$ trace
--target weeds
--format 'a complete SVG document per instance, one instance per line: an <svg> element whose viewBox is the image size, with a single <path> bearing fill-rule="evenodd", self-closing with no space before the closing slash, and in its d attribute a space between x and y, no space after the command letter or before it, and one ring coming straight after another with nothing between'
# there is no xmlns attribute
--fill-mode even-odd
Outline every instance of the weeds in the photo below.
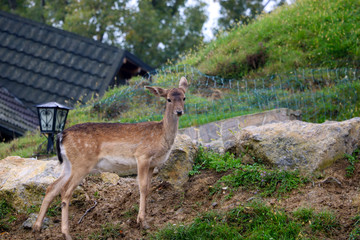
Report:
<svg viewBox="0 0 360 240"><path fill-rule="evenodd" d="M355 223L353 225L354 228L353 229L350 233L349 236L349 240L353 240L360 239L360 215L358 215L354 217Z"/></svg>
<svg viewBox="0 0 360 240"><path fill-rule="evenodd" d="M0 200L0 232L7 231L9 230L9 226L8 224L16 220L17 219L13 216L11 214L15 212L15 209L5 200Z"/></svg>
<svg viewBox="0 0 360 240"><path fill-rule="evenodd" d="M339 229L340 225L334 213L324 210L318 213L313 210L315 209L309 208L299 208L293 212L294 217L299 221L300 221L305 228L309 228L308 232L313 233L320 232L324 233L328 236L332 235L336 229Z"/></svg>
<svg viewBox="0 0 360 240"><path fill-rule="evenodd" d="M108 223L101 225L101 231L96 233L91 234L88 238L88 239L93 240L101 240L114 239L123 238L124 236L123 232L120 227L119 224Z"/></svg>
<svg viewBox="0 0 360 240"><path fill-rule="evenodd" d="M358 161L359 163L359 155L360 149L356 149L351 155L345 153L345 157L349 164L346 168L346 177L350 178L353 177L355 169L356 169L355 165Z"/></svg>
<svg viewBox="0 0 360 240"><path fill-rule="evenodd" d="M211 190L210 188L212 194L219 192L225 186L229 187L231 191L238 189L240 187L245 187L248 189L252 189L260 193L261 196L270 196L274 194L281 196L280 195L290 192L298 188L309 180L305 177L301 176L298 171L286 171L275 169L269 169L262 165L256 163L252 165L244 165L235 170L231 173L221 178L215 186Z"/></svg>
<svg viewBox="0 0 360 240"><path fill-rule="evenodd" d="M199 174L202 169L212 169L218 172L224 172L229 171L229 174L221 178L214 186L210 188L210 193L213 194L220 192L224 188L229 189L230 193L228 197L232 197L232 192L240 187L244 187L258 191L260 191L261 196L269 196L275 193L279 195L286 193L298 188L303 184L307 182L307 178L300 175L299 171L285 171L277 169L271 169L262 164L256 163L252 165L248 165L242 164L240 158L235 158L233 154L228 153L222 154L217 153L210 150L206 150L204 147L200 147L197 154L193 168L189 173L189 175Z"/></svg>
<svg viewBox="0 0 360 240"><path fill-rule="evenodd" d="M200 170L207 169L213 169L218 172L223 172L233 168L237 168L240 167L241 163L241 159L240 158L236 158L233 154L227 152L224 154L220 154L207 149L201 146L200 146L197 153L196 158L195 157L193 168L189 173L190 176L200 173Z"/></svg>

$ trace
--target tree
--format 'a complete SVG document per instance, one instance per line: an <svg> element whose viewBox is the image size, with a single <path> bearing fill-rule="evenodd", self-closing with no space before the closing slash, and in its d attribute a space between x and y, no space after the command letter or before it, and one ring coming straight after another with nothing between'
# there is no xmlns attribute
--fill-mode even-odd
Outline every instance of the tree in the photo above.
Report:
<svg viewBox="0 0 360 240"><path fill-rule="evenodd" d="M252 19L253 19L262 12L263 12L265 8L270 2L274 2L276 7L282 4L286 1L284 0L268 0L264 5L262 0L218 0L221 7L220 12L221 16L218 20L219 28L226 29L237 23L246 24Z"/></svg>
<svg viewBox="0 0 360 240"><path fill-rule="evenodd" d="M72 32L88 37L90 37L101 42L106 41L111 44L115 43L117 39L117 33L123 32L124 20L128 15L128 11L125 7L129 0L82 0L80 1L71 1L66 8L66 14L64 20L63 29Z"/></svg>
<svg viewBox="0 0 360 240"><path fill-rule="evenodd" d="M153 66L157 67L166 62L167 59L175 59L182 53L195 45L200 44L203 40L202 28L207 18L205 14L205 4L201 1L197 1L196 5L185 7L185 0L170 0L166 1L156 0L139 0L138 10L133 12L132 16L125 21L127 26L124 47L143 59L144 61Z"/></svg>
<svg viewBox="0 0 360 240"><path fill-rule="evenodd" d="M202 27L206 20L204 11L205 5L202 1L198 1L195 5L189 7L185 5L186 0L137 0L138 6L132 6L129 4L130 0L0 0L2 10L13 12L25 17L94 39L124 48L135 54L145 62L152 66L157 67L165 63L169 58L176 59L181 53L203 41Z"/></svg>
<svg viewBox="0 0 360 240"><path fill-rule="evenodd" d="M0 9L4 11L8 11L39 22L45 23L45 14L44 10L45 0L32 0L34 1L28 0L1 0L1 2Z"/></svg>

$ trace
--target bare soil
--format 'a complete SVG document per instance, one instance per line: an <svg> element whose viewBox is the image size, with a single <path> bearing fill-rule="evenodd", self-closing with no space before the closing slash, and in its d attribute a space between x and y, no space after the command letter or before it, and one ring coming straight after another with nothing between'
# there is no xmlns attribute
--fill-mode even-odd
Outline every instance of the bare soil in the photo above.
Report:
<svg viewBox="0 0 360 240"><path fill-rule="evenodd" d="M231 199L226 198L226 192L210 197L209 188L223 175L212 171L204 171L200 174L191 177L182 189L174 189L168 182L162 182L155 176L152 182L152 191L148 200L148 221L151 228L147 230L141 230L136 223L139 195L136 178L121 178L117 185L106 185L96 176L87 177L83 182L82 187L86 194L86 199L79 201L73 201L70 210L70 222L71 232L74 239L87 239L90 235L101 231L101 226L106 223L121 224L121 239L148 239L148 236L169 224L185 224L190 222L201 213L216 209L225 211L259 197L256 192L244 189L237 191ZM347 239L355 221L353 217L358 214L360 205L359 183L360 177L360 165L358 165L353 178L345 178L346 161L342 160L320 173L321 177L315 180L285 196L278 198L272 197L261 199L273 207L283 209L287 212L291 212L300 207L311 207L318 211L325 210L333 211L342 225L331 238L319 236L323 239ZM22 229L21 225L26 219L26 215L18 215L17 220L13 223L10 231L0 235L0 239L32 239L31 230ZM61 230L61 215L50 217L51 222L50 227L43 230L41 235L43 239L62 239ZM84 216L84 213L94 205L96 200L97 205ZM78 223L82 216L84 221Z"/></svg>

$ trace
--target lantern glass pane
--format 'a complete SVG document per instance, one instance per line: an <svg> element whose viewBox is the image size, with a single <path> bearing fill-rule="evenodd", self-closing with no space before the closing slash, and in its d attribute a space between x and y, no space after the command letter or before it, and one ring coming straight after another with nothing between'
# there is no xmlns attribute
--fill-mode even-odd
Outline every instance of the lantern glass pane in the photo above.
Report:
<svg viewBox="0 0 360 240"><path fill-rule="evenodd" d="M54 109L46 108L40 108L39 110L41 123L41 127L42 131L52 131L53 127Z"/></svg>
<svg viewBox="0 0 360 240"><path fill-rule="evenodd" d="M58 109L57 112L55 128L55 132L59 132L63 131L64 127L67 114L68 110Z"/></svg>

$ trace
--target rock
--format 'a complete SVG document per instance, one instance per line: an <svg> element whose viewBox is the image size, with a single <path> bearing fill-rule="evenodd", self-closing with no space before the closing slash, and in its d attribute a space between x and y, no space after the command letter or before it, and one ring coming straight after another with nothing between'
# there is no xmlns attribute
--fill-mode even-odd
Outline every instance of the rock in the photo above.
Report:
<svg viewBox="0 0 360 240"><path fill-rule="evenodd" d="M102 172L100 175L101 178L104 183L108 183L114 185L116 185L120 178L117 174L108 172Z"/></svg>
<svg viewBox="0 0 360 240"><path fill-rule="evenodd" d="M222 153L227 152L236 153L236 139L235 135L241 131L244 128L248 126L260 126L265 124L277 122L281 122L289 120L301 119L301 111L295 111L285 108L281 108L254 114L240 116L215 122L210 123L202 125L198 127L192 127L179 130L179 134L185 134L189 136L193 141L198 142L207 147L217 152Z"/></svg>
<svg viewBox="0 0 360 240"><path fill-rule="evenodd" d="M26 229L32 229L32 227L36 221L36 220L38 216L39 215L35 213L31 213L29 216L29 217L22 225L23 228ZM46 229L49 226L50 222L49 218L45 217L43 222L42 229Z"/></svg>
<svg viewBox="0 0 360 240"><path fill-rule="evenodd" d="M0 199L5 199L10 202L19 211L24 211L29 207L33 205L41 204L45 192L48 185L55 181L60 175L62 167L60 165L58 161L51 160L49 161L42 161L34 159L26 159L18 157L8 157L0 161Z"/></svg>
<svg viewBox="0 0 360 240"><path fill-rule="evenodd" d="M355 118L341 122L327 122L320 124L310 123L299 121L288 121L281 123L274 123L256 127L247 127L237 134L237 151L241 152L245 152L250 156L279 167L283 169L298 169L310 173L316 170L320 170L331 165L335 161L343 157L345 153L351 154L359 145L360 133L360 118Z"/></svg>
<svg viewBox="0 0 360 240"><path fill-rule="evenodd" d="M196 145L192 142L191 138L186 135L177 134L174 145L168 160L164 165L159 168L158 176L161 180L166 181L173 185L176 188L181 188L182 185L187 182L188 178L189 178L188 173L192 168L196 154L197 150Z"/></svg>
<svg viewBox="0 0 360 240"><path fill-rule="evenodd" d="M29 207L39 205L41 204L48 186L52 183L60 176L62 169L62 165L60 165L58 160L46 160L46 161L29 158L23 158L15 156L11 156L0 161L0 199L4 199L10 203L19 212L26 212ZM71 203L74 204L81 202L85 199L84 191L79 185L74 191Z"/></svg>

